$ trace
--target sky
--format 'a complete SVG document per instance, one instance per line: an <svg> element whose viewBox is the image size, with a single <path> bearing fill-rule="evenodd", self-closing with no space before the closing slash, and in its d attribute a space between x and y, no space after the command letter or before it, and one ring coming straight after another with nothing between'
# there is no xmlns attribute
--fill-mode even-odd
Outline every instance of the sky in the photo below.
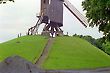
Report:
<svg viewBox="0 0 110 73"><path fill-rule="evenodd" d="M37 21L36 13L37 14L39 14L40 10L40 0L15 0L15 3L11 2L9 2L6 4L0 5L0 43L3 42L10 40L14 38L16 38L19 33L22 33L22 35L26 34L27 31L30 27L35 25ZM62 28L65 34L66 34L68 31L69 35L74 35L75 33L81 35L89 35L95 38L99 38L102 37L102 33L99 33L99 32L97 27L93 28L87 27L89 28L85 28L68 10L64 7L64 26ZM81 4L83 0L69 0L84 16L85 14L82 8ZM44 25L45 24L42 24L39 29L39 32L41 32Z"/></svg>

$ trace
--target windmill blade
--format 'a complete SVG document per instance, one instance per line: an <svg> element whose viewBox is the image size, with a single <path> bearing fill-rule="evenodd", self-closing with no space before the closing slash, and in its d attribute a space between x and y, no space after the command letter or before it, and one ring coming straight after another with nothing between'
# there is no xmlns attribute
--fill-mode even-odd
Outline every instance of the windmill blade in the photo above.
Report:
<svg viewBox="0 0 110 73"><path fill-rule="evenodd" d="M64 4L69 11L82 23L86 28L89 23L87 22L87 18L80 13L68 0L64 0Z"/></svg>

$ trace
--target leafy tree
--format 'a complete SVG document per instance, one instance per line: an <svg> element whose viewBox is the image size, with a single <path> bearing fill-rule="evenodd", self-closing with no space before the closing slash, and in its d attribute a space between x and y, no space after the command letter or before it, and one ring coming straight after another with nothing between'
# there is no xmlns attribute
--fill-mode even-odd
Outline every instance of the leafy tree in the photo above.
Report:
<svg viewBox="0 0 110 73"><path fill-rule="evenodd" d="M106 43L103 43L104 52L105 52L110 55L110 42L106 41Z"/></svg>
<svg viewBox="0 0 110 73"><path fill-rule="evenodd" d="M95 44L96 48L97 47L105 52L105 49L103 44L105 44L106 43L104 38L105 37L94 40L96 41Z"/></svg>
<svg viewBox="0 0 110 73"><path fill-rule="evenodd" d="M10 1L14 2L14 0L0 0L0 4L4 4L8 1Z"/></svg>
<svg viewBox="0 0 110 73"><path fill-rule="evenodd" d="M89 25L90 27L99 26L99 31L105 32L104 33L104 34L107 40L108 38L110 41L110 0L86 0L82 2L83 9L86 11L86 17L88 18L88 22L91 23Z"/></svg>
<svg viewBox="0 0 110 73"><path fill-rule="evenodd" d="M83 36L82 38L86 40L93 45L96 46L96 39L95 39L90 36Z"/></svg>

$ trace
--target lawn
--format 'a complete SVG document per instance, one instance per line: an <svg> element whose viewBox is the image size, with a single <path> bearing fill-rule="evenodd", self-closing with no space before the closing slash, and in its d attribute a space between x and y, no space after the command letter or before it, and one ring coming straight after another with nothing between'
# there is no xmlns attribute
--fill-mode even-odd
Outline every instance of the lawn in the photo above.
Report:
<svg viewBox="0 0 110 73"><path fill-rule="evenodd" d="M77 37L59 37L55 38L54 44L53 44L48 56L48 57L44 62L42 65L42 68L49 70L48 69L54 70L58 69L56 70L65 70L68 69L66 70L70 69L68 70L75 69L90 69L95 68L106 67L110 67L110 56L106 54L99 49L95 47L85 40L81 39Z"/></svg>
<svg viewBox="0 0 110 73"><path fill-rule="evenodd" d="M46 37L40 36L25 36L11 40L7 42L1 43L0 46L0 61L1 61L10 56L14 56L17 55L22 57L34 63L35 63L35 62L39 57L41 53L44 48L45 44L46 44L48 39L44 38Z"/></svg>

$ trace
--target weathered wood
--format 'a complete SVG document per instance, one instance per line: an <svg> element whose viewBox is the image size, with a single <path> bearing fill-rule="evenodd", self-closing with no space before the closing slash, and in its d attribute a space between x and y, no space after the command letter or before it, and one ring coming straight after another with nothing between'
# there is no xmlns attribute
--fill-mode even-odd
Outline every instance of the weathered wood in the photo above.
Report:
<svg viewBox="0 0 110 73"><path fill-rule="evenodd" d="M44 23L48 24L48 20L49 20L47 13L49 2L49 0L41 0L41 7L40 16L42 16L43 17L42 22L43 23Z"/></svg>
<svg viewBox="0 0 110 73"><path fill-rule="evenodd" d="M82 23L86 28L88 24L89 24L86 17L81 14L68 0L64 0L64 4L69 11Z"/></svg>
<svg viewBox="0 0 110 73"><path fill-rule="evenodd" d="M47 8L49 4L49 0L41 0L41 7L40 16L45 16Z"/></svg>
<svg viewBox="0 0 110 73"><path fill-rule="evenodd" d="M61 0L51 0L49 3L51 4L47 5L47 7L44 13L43 19L42 23L46 23L46 25L43 30L44 31L50 31L51 35L54 35L52 34L62 32L59 28L63 26L63 1Z"/></svg>
<svg viewBox="0 0 110 73"><path fill-rule="evenodd" d="M63 26L63 1L59 0L51 0L49 7L49 9L48 16L51 22L49 23L52 25L56 27L56 26L60 27Z"/></svg>

